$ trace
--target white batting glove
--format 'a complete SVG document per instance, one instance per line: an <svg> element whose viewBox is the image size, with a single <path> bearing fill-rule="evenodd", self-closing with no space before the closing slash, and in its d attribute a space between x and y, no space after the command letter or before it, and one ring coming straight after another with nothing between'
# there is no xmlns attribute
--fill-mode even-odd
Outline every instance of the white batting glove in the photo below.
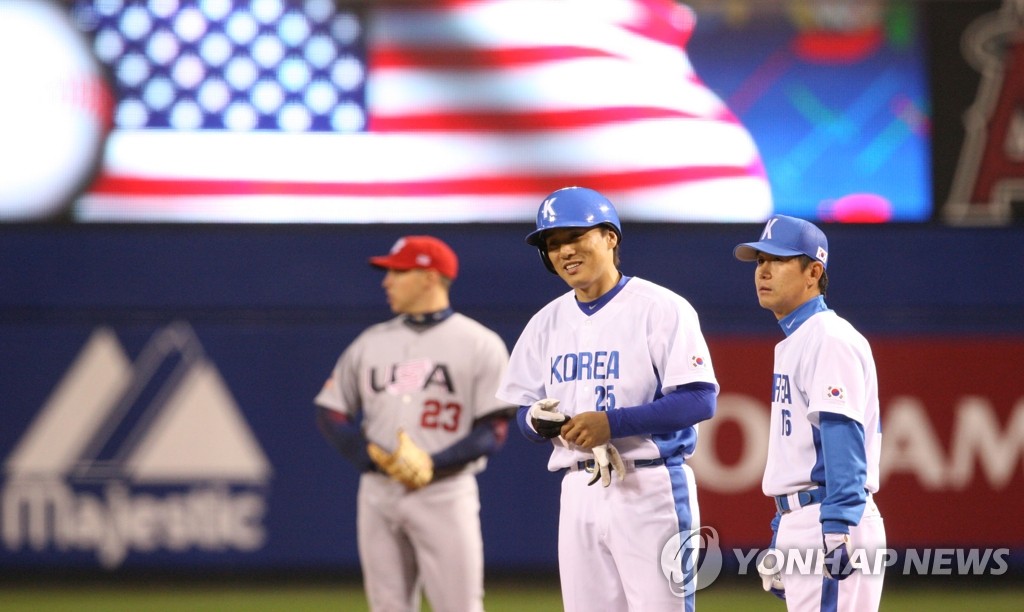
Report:
<svg viewBox="0 0 1024 612"><path fill-rule="evenodd" d="M529 409L528 414L530 426L540 435L545 438L550 439L558 437L562 426L570 420L569 416L556 410L560 400L548 398L534 402Z"/></svg>
<svg viewBox="0 0 1024 612"><path fill-rule="evenodd" d="M782 600L786 600L785 591L785 587L783 583L781 571L782 564L782 554L776 549L771 549L762 557L757 566L757 570L762 580L763 589Z"/></svg>
<svg viewBox="0 0 1024 612"><path fill-rule="evenodd" d="M593 485L600 479L604 487L608 487L611 482L611 471L615 471L618 476L618 480L621 481L625 478L626 471L624 463L617 449L610 442L596 446L592 450L595 460L595 473L593 478L587 485Z"/></svg>
<svg viewBox="0 0 1024 612"><path fill-rule="evenodd" d="M842 580L848 577L854 569L851 563L852 546L849 534L835 533L823 534L823 543L825 554L823 565L823 570L826 577L838 580Z"/></svg>

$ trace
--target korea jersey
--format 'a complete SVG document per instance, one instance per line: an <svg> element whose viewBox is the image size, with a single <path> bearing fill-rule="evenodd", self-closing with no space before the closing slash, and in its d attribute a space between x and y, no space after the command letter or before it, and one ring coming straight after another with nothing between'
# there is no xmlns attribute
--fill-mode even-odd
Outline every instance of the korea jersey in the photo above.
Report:
<svg viewBox="0 0 1024 612"><path fill-rule="evenodd" d="M581 308L572 290L552 301L532 317L513 348L507 373L498 391L498 399L525 406L544 398L560 399L558 410L571 416L587 411L625 409L650 402L682 385L695 382L705 382L717 385L708 349L700 329L697 314L688 301L667 289L645 280L634 277L624 279L610 300L603 298ZM614 444L625 459L652 459L679 454L690 456L696 443L696 426L672 434L633 436L615 439ZM547 467L552 471L568 467L575 462L594 458L590 452L572 447L558 437Z"/></svg>
<svg viewBox="0 0 1024 612"><path fill-rule="evenodd" d="M839 414L854 420L863 427L867 473L865 487L871 494L878 491L881 431L876 370L869 343L850 323L825 306L823 299L819 298L805 304L779 323L789 335L776 346L772 393L771 424L767 462L762 484L764 493L770 496L787 494L826 483L818 416L824 412Z"/></svg>
<svg viewBox="0 0 1024 612"><path fill-rule="evenodd" d="M372 326L361 333L342 354L325 386L314 400L316 404L354 417L362 412L362 427L367 440L390 450L396 445L396 433L400 427L428 454L434 454L461 440L472 430L475 419L506 408L494 395L507 363L508 351L501 337L476 321L459 313L454 313L442 321L426 328L411 327L401 316ZM484 469L485 458L480 458L467 469L474 472Z"/></svg>

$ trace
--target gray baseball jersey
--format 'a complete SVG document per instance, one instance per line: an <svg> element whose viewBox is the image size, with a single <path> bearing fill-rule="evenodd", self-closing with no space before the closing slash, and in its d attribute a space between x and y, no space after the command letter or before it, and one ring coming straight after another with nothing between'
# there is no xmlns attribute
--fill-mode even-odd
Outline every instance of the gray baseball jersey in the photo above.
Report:
<svg viewBox="0 0 1024 612"><path fill-rule="evenodd" d="M399 317L367 328L341 355L330 378L315 399L316 404L354 416L362 411L364 432L367 440L393 451L398 429L402 429L428 454L437 453L465 437L471 430L475 419L507 407L496 399L495 393L508 362L508 352L502 338L475 320L455 312L443 322L419 330ZM478 472L484 468L486 459L481 458L466 467L465 471Z"/></svg>
<svg viewBox="0 0 1024 612"><path fill-rule="evenodd" d="M476 419L506 408L494 395L508 362L508 350L498 334L462 314L454 313L442 321L423 328L408 324L403 316L367 328L341 355L330 378L315 400L318 405L353 416L362 413L365 438L389 451L395 448L398 429L404 430L426 453L435 454L468 436ZM414 491L376 471L362 474L357 497L357 527L360 559L368 601L373 609L418 609L420 584L434 609L483 612L483 547L479 515L480 505L475 474L485 468L487 457L480 457L453 473Z"/></svg>

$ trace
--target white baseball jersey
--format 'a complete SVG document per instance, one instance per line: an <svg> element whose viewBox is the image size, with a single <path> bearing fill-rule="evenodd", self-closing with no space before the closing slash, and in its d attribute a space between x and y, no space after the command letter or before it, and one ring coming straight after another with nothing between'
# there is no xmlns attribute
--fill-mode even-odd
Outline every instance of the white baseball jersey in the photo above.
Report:
<svg viewBox="0 0 1024 612"><path fill-rule="evenodd" d="M505 408L495 397L495 391L507 364L508 350L499 335L469 317L455 313L443 321L425 328L415 328L399 317L367 328L341 355L329 380L315 399L316 404L353 416L363 412L363 430L367 439L390 451L396 446L396 433L400 427L428 454L437 453L465 437L477 418ZM464 471L477 473L485 467L486 458L482 457L466 467Z"/></svg>
<svg viewBox="0 0 1024 612"><path fill-rule="evenodd" d="M592 477L576 463L593 459L593 454L555 437L547 468L553 471L568 468L563 479L559 515L559 570L564 609L568 612L603 610L693 610L693 593L684 597L673 592L659 554L673 534L687 534L699 525L699 509L692 470L682 460L694 451L697 430L695 426L669 434L627 436L612 441L627 463L627 473L622 481L614 480L609 487L587 486ZM618 292L582 307L595 309L584 314L572 290L548 304L530 320L513 350L508 371L498 393L499 399L525 406L544 398L560 399L558 410L572 416L588 411L626 409L647 403L693 381L717 384L695 310L685 299L663 287L635 277L625 281ZM664 458L664 462L648 467L632 467L631 461ZM675 566L676 574L690 570Z"/></svg>
<svg viewBox="0 0 1024 612"><path fill-rule="evenodd" d="M802 305L779 322L788 337L776 345L768 457L763 480L763 490L769 496L786 495L826 484L830 495L841 492L827 482L819 426L822 413L842 414L863 426L866 473L865 488L872 493L878 491L881 437L875 365L868 342L851 325L826 306L821 296ZM835 511L825 512L824 502L792 506L776 515L773 545L785 556L780 577L785 588L787 608L793 612L818 612L828 610L856 612L878 609L883 583L883 573L857 571L840 582L823 576L821 558L825 516L835 520ZM849 537L853 547L871 558L886 546L884 523L872 496L867 497L855 523L849 525ZM809 569L801 569L793 556L807 557L809 551L818 551L817 563Z"/></svg>
<svg viewBox="0 0 1024 612"><path fill-rule="evenodd" d="M541 398L560 399L558 410L571 416L585 411L621 409L648 403L682 385L699 381L717 385L707 346L700 330L697 314L688 301L667 289L634 276L623 287L621 292L591 315L582 313L572 290L552 301L530 320L513 349L507 373L498 392L499 399L520 405L529 405ZM666 436L632 436L614 440L615 445L625 459L653 459L681 453L687 457L692 454L696 441L695 427L685 432ZM592 457L590 452L570 447L557 437L548 465L549 470L556 471Z"/></svg>
<svg viewBox="0 0 1024 612"><path fill-rule="evenodd" d="M800 326L776 346L771 409L771 432L766 466L763 479L763 491L768 496L784 495L813 487L825 481L824 464L817 429L819 412L828 412L843 415L861 424L865 435L867 470L866 489L873 493L878 491L881 433L876 370L869 343L852 325L830 310L823 310L802 321L789 321Z"/></svg>

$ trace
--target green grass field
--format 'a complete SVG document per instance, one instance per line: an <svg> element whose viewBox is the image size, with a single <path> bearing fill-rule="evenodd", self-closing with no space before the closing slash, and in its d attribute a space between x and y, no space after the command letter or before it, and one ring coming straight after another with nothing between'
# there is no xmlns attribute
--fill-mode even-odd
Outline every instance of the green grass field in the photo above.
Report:
<svg viewBox="0 0 1024 612"><path fill-rule="evenodd" d="M293 584L209 585L134 582L126 586L108 583L70 585L0 586L0 612L215 612L328 611L360 612L368 610L361 588L356 584L347 583L334 586L319 583L311 585ZM1024 584L980 588L946 582L936 586L918 584L889 586L883 596L882 610L892 612L914 611L957 612L972 610L991 612L1024 610ZM784 611L782 603L759 590L759 586L735 581L717 583L698 593L697 607L701 612L736 611ZM541 612L562 610L559 595L556 587L533 588L504 581L487 587L485 606L489 612Z"/></svg>

